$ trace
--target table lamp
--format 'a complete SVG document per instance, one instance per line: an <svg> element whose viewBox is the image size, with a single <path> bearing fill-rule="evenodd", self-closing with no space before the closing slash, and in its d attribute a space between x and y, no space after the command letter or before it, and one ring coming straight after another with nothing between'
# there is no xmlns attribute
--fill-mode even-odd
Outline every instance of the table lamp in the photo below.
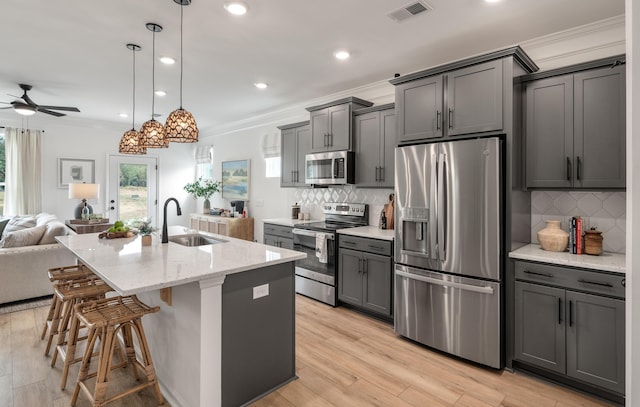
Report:
<svg viewBox="0 0 640 407"><path fill-rule="evenodd" d="M88 215L93 213L93 208L87 203L87 199L94 199L99 197L99 184L75 183L69 183L69 199L81 199L82 201L74 208L74 219L82 219L84 214L86 219Z"/></svg>

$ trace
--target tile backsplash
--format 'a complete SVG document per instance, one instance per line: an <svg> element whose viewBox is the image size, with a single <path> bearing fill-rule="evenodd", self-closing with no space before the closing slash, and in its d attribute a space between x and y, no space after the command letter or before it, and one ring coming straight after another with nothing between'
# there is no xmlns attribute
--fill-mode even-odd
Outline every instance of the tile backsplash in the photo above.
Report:
<svg viewBox="0 0 640 407"><path fill-rule="evenodd" d="M603 251L625 253L626 215L626 192L575 192L553 191L533 191L531 195L531 243L537 243L537 232L546 226L545 220L561 220L561 228L568 231L570 219L574 216L581 216L585 222L585 228L595 227L603 233Z"/></svg>
<svg viewBox="0 0 640 407"><path fill-rule="evenodd" d="M369 205L369 225L378 226L380 213L384 207L384 204L389 203L389 195L393 193L393 189L378 189L356 188L351 185L345 185L343 186L334 186L327 188L312 188L296 189L294 195L295 199L300 206L302 212L310 212L312 218L319 219L325 218L320 205L327 202L336 202L365 203Z"/></svg>

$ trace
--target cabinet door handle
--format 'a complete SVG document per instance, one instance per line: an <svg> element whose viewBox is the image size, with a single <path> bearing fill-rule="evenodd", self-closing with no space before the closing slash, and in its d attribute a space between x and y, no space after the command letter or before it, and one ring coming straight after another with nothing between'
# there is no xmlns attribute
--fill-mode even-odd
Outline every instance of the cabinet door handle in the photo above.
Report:
<svg viewBox="0 0 640 407"><path fill-rule="evenodd" d="M358 260L358 273L362 273L362 260L360 257Z"/></svg>
<svg viewBox="0 0 640 407"><path fill-rule="evenodd" d="M573 312L572 307L573 309L572 303L574 302L570 301L569 302L569 325L570 327L573 326Z"/></svg>
<svg viewBox="0 0 640 407"><path fill-rule="evenodd" d="M580 180L581 176L581 161L579 156L576 157L577 162L576 166L576 176L577 180Z"/></svg>
<svg viewBox="0 0 640 407"><path fill-rule="evenodd" d="M362 259L363 267L363 273L366 274L368 273L368 263L366 259Z"/></svg>
<svg viewBox="0 0 640 407"><path fill-rule="evenodd" d="M571 179L571 162L569 157L567 157L566 160L566 176L568 181L572 180Z"/></svg>
<svg viewBox="0 0 640 407"><path fill-rule="evenodd" d="M330 147L333 146L333 134L331 133L327 136L329 136L329 142L328 146Z"/></svg>
<svg viewBox="0 0 640 407"><path fill-rule="evenodd" d="M613 288L613 285L610 283L605 283L592 281L581 279L577 281L580 283L587 284L596 285L600 286Z"/></svg>
<svg viewBox="0 0 640 407"><path fill-rule="evenodd" d="M370 245L369 246L370 249L383 250L384 248L380 246L376 246Z"/></svg>
<svg viewBox="0 0 640 407"><path fill-rule="evenodd" d="M448 124L448 128L451 129L453 128L453 110L454 109L450 108L448 110L448 118L449 122Z"/></svg>
<svg viewBox="0 0 640 407"><path fill-rule="evenodd" d="M436 115L436 129L437 131L441 130L441 111L437 110Z"/></svg>
<svg viewBox="0 0 640 407"><path fill-rule="evenodd" d="M356 245L356 243L351 241L343 241L340 243L345 244L352 245Z"/></svg>
<svg viewBox="0 0 640 407"><path fill-rule="evenodd" d="M535 272L527 270L523 270L524 273L529 274L546 277L552 278L554 277L553 274L547 273L543 273Z"/></svg>
<svg viewBox="0 0 640 407"><path fill-rule="evenodd" d="M385 174L384 169L386 168L381 166L380 169L380 177L379 181L384 181L385 179Z"/></svg>
<svg viewBox="0 0 640 407"><path fill-rule="evenodd" d="M379 181L379 168L381 167L376 166L375 169L375 181Z"/></svg>
<svg viewBox="0 0 640 407"><path fill-rule="evenodd" d="M328 138L328 134L325 133L324 136L324 141L323 146L326 147L327 147L328 143L327 138Z"/></svg>
<svg viewBox="0 0 640 407"><path fill-rule="evenodd" d="M558 324L561 324L562 322L562 300L559 296L558 298Z"/></svg>

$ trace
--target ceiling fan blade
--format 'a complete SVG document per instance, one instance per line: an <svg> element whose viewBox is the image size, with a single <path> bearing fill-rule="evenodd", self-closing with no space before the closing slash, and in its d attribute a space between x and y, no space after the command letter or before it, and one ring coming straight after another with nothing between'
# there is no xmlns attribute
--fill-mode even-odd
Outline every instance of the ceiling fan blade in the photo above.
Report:
<svg viewBox="0 0 640 407"><path fill-rule="evenodd" d="M10 107L0 107L0 110L11 109L13 109L13 106L8 106Z"/></svg>
<svg viewBox="0 0 640 407"><path fill-rule="evenodd" d="M80 110L78 108L74 107L54 106L46 105L38 105L38 109L43 109L60 110L65 111L80 112Z"/></svg>
<svg viewBox="0 0 640 407"><path fill-rule="evenodd" d="M36 110L39 112L55 116L56 117L60 117L65 116L65 114L57 112L51 111L52 110L43 109L40 107Z"/></svg>

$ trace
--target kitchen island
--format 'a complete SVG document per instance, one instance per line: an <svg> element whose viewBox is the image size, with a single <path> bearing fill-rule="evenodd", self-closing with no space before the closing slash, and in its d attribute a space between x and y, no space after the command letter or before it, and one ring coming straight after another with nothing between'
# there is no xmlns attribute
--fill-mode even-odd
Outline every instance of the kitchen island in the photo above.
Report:
<svg viewBox="0 0 640 407"><path fill-rule="evenodd" d="M173 406L221 406L242 404L260 396L295 378L294 275L294 261L307 256L302 253L218 235L200 233L224 241L213 245L190 247L171 242L161 245L159 236L154 236L152 246L141 246L141 238L99 239L97 234L65 236L56 239L122 296L136 294L146 304L161 306L161 312L144 317L144 325L157 373L164 395ZM160 289L172 287L172 306L160 301ZM169 236L187 233L183 227L169 227Z"/></svg>

